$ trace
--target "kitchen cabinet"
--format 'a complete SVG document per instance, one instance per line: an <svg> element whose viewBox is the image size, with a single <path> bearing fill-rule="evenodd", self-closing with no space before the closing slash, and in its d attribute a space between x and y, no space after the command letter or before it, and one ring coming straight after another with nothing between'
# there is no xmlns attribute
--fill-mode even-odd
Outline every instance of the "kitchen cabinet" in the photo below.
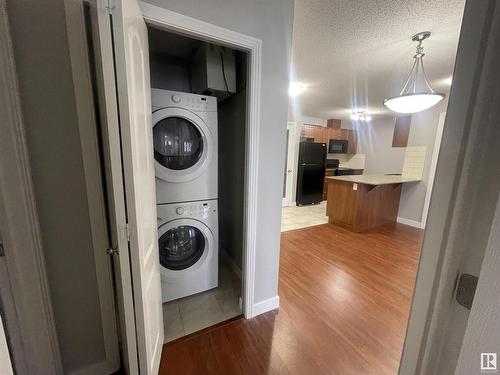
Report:
<svg viewBox="0 0 500 375"><path fill-rule="evenodd" d="M326 170L325 172L325 176L323 190L323 200L325 200L327 199L328 181L326 177L333 176L335 171L333 170Z"/></svg>
<svg viewBox="0 0 500 375"><path fill-rule="evenodd" d="M323 190L323 200L327 200L328 185L328 181L327 177L335 176L335 171L334 169L330 169L325 171L325 176ZM353 175L362 175L364 171L363 169L353 169Z"/></svg>
<svg viewBox="0 0 500 375"><path fill-rule="evenodd" d="M411 124L411 116L398 116L396 118L393 136L392 147L407 147L408 143L409 136Z"/></svg>
<svg viewBox="0 0 500 375"><path fill-rule="evenodd" d="M300 133L301 137L313 138L316 143L326 143L328 148L329 139L348 140L348 154L355 154L357 150L357 137L356 132L350 129L340 129L340 120L330 119L327 127L324 127L304 124L300 126Z"/></svg>
<svg viewBox="0 0 500 375"><path fill-rule="evenodd" d="M329 223L341 226L355 232L359 232L367 230L390 223L396 222L402 186L405 183L414 183L420 181L417 179L399 176L377 175L354 176L346 176L326 177L328 186L327 197L327 215L329 218Z"/></svg>

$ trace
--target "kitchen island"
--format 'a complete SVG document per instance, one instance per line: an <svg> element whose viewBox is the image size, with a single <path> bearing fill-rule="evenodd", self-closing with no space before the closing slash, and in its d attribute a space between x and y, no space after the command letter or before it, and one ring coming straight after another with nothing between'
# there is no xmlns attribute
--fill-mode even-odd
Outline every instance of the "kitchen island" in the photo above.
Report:
<svg viewBox="0 0 500 375"><path fill-rule="evenodd" d="M327 196L327 214L330 223L341 226L355 232L363 231L396 221L399 205L402 183L414 183L420 181L419 179L397 175L351 175L349 176L336 176L326 177L328 185Z"/></svg>

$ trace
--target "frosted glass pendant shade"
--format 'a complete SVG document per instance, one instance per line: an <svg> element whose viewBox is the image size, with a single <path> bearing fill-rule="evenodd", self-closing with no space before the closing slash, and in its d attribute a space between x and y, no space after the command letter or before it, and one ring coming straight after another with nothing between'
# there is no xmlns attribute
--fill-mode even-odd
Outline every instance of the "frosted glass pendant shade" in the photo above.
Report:
<svg viewBox="0 0 500 375"><path fill-rule="evenodd" d="M422 42L432 34L427 31L416 34L411 39L418 43L413 65L407 80L398 96L387 99L385 99L383 103L386 107L395 112L409 114L419 112L427 109L435 105L443 99L445 95L441 93L436 93L429 85L425 72L423 64L423 58L425 55L423 52Z"/></svg>
<svg viewBox="0 0 500 375"><path fill-rule="evenodd" d="M419 112L430 108L435 105L439 102L444 98L444 94L434 93L421 93L417 94L408 94L384 100L384 105L394 112L409 114Z"/></svg>

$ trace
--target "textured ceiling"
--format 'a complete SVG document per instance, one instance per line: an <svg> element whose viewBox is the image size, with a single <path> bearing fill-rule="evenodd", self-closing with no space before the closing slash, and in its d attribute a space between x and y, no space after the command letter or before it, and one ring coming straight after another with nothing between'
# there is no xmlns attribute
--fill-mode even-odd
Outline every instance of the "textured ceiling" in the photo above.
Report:
<svg viewBox="0 0 500 375"><path fill-rule="evenodd" d="M374 117L382 117L392 114L381 104L385 98L399 94L411 67L416 44L411 41L411 36L417 32L429 30L433 34L424 43L424 64L431 86L437 91L448 93L450 87L441 81L453 74L453 69L464 5L464 0L326 0L296 0L293 37L292 81L305 83L309 86L302 94L291 100L294 110L304 115L325 118L348 118L352 108L367 109Z"/></svg>

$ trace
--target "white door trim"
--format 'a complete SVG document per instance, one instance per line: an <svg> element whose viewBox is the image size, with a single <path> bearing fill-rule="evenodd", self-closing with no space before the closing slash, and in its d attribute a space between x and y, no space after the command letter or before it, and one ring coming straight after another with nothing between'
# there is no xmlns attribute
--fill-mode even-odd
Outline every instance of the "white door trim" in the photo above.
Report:
<svg viewBox="0 0 500 375"><path fill-rule="evenodd" d="M2 126L2 135L0 141L0 227L14 303L17 315L17 321L22 341L24 362L23 367L29 373L39 373L41 369L47 373L62 375L63 371L50 296L48 281L46 273L45 262L33 188L18 86L17 77L5 1L0 0L0 45L4 46L0 51L0 122Z"/></svg>
<svg viewBox="0 0 500 375"><path fill-rule="evenodd" d="M283 197L282 206L291 206L293 202L292 196L293 194L293 184L295 180L295 174L296 170L295 165L296 138L297 124L294 122L287 122L287 126L286 130L289 134L287 141L286 169L285 174L286 172L286 193L284 199ZM288 170L292 170L291 171L288 176Z"/></svg>
<svg viewBox="0 0 500 375"><path fill-rule="evenodd" d="M247 126L246 134L247 140L245 163L245 201L243 275L243 311L246 318L251 318L261 311L254 308L255 271L257 212L258 160L260 124L260 96L261 74L261 54L262 44L261 40L165 9L144 2L140 3L143 15L147 23L156 27L169 30L199 39L220 44L249 52L249 66Z"/></svg>
<svg viewBox="0 0 500 375"><path fill-rule="evenodd" d="M431 163L428 177L426 193L425 197L424 202L423 210L419 227L425 229L426 224L430 205L430 202L432 194L432 190L435 177L437 164L441 143L444 127L446 112L442 112L439 116L438 124L435 137L435 141L433 150Z"/></svg>

